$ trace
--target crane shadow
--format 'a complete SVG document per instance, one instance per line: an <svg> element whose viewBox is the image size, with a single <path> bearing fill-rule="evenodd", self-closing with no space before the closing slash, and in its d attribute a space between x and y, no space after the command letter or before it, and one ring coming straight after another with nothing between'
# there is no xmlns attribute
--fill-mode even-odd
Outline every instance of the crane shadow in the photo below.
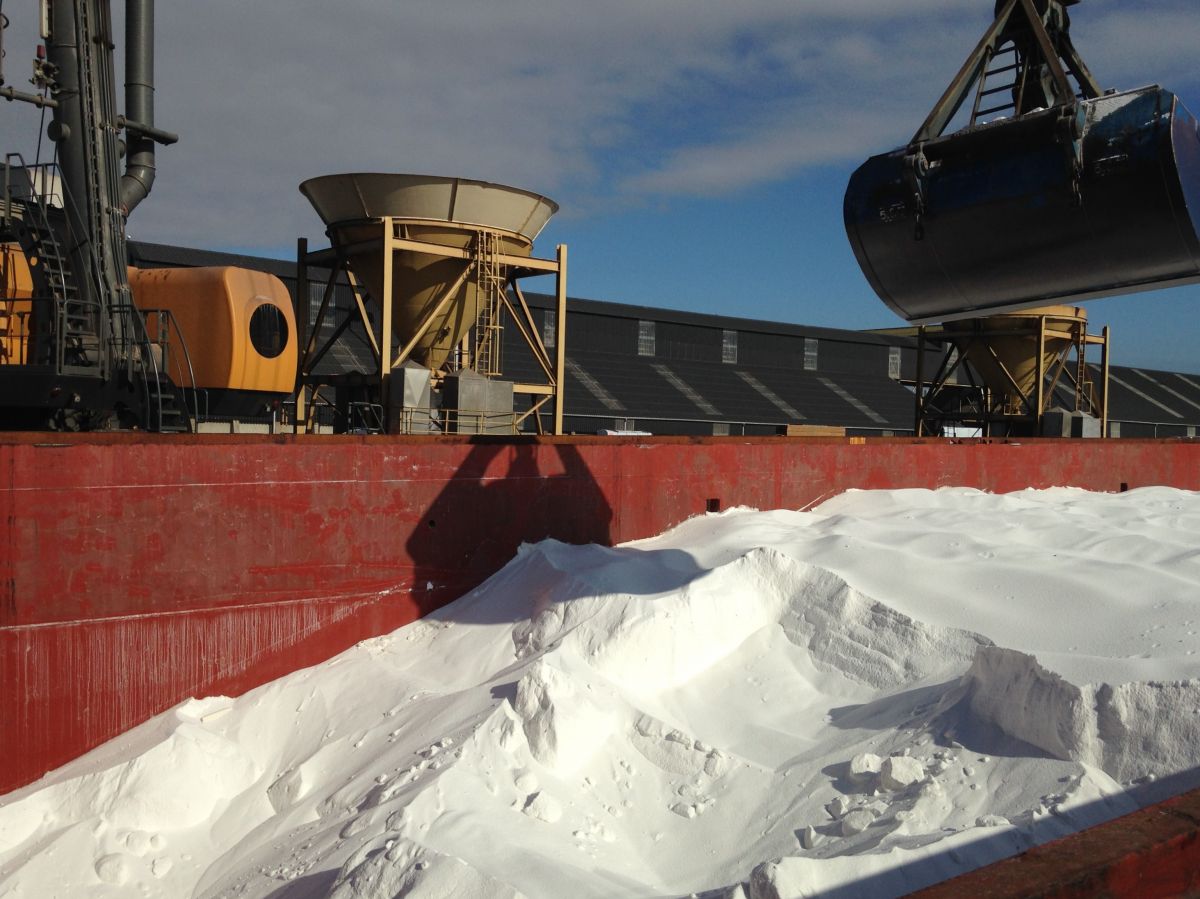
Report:
<svg viewBox="0 0 1200 899"><path fill-rule="evenodd" d="M405 547L413 565L412 596L424 616L473 590L508 564L523 546L550 539L568 545L570 574L563 573L554 600L565 601L589 593L616 592L650 594L676 589L705 573L692 556L680 550L647 551L629 547L613 547L613 511L606 488L597 480L579 447L567 443L473 437L470 450L412 530ZM439 611L439 616L480 624L510 622L533 615L546 600L533 595L522 599L508 596L509 601L458 603L453 611Z"/></svg>

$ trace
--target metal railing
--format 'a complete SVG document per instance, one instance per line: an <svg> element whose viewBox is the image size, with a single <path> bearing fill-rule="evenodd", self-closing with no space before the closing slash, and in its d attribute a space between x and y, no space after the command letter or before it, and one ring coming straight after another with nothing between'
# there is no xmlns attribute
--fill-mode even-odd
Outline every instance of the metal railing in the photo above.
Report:
<svg viewBox="0 0 1200 899"><path fill-rule="evenodd" d="M407 408L394 411L396 418L391 424L394 433L410 435L434 434L467 435L475 434L510 435L521 435L520 425L529 417L528 413L514 411L506 412L450 408ZM330 426L337 432L356 434L382 434L388 432L385 410L381 404L364 401L351 401L341 408L318 392L310 401L309 416L311 424ZM295 426L295 401L282 403L280 410L280 422L283 427Z"/></svg>
<svg viewBox="0 0 1200 899"><path fill-rule="evenodd" d="M28 365L29 332L32 321L32 308L21 309L18 305L26 306L30 304L29 300L19 300L12 297L5 297L3 301L3 309L0 309L0 319L3 319L3 325L0 329L0 365Z"/></svg>
<svg viewBox="0 0 1200 899"><path fill-rule="evenodd" d="M140 309L140 321L151 347L158 347L161 354L163 369L169 379L182 393L189 416L197 422L208 418L208 391L198 387L193 365L185 336L173 312L168 309ZM172 338L177 341L181 360L171 353ZM151 334L151 322L154 326Z"/></svg>
<svg viewBox="0 0 1200 899"><path fill-rule="evenodd" d="M109 342L115 357L128 356L142 373L141 383L143 400L148 415L154 415L157 429L162 430L164 422L163 391L177 388L184 399L185 408L181 411L189 418L188 429L192 430L192 424L207 417L208 393L197 386L192 362L184 334L170 309L141 309L133 305L115 304L112 308L113 315L123 315L135 326L121 339L110 333ZM178 341L180 360L171 350L172 338Z"/></svg>
<svg viewBox="0 0 1200 899"><path fill-rule="evenodd" d="M520 423L525 417L522 413L448 408L433 409L419 408L396 409L397 420L392 423L396 433L413 435L426 434L474 434L515 435L520 433ZM382 407L377 406L378 430L367 430L366 433L383 433L385 429L383 425L384 419Z"/></svg>
<svg viewBox="0 0 1200 899"><path fill-rule="evenodd" d="M1125 435L1121 433L1123 425L1131 425L1141 429L1149 428L1152 433L1148 436L1152 439L1164 438L1197 439L1200 435L1200 424L1174 423L1121 419L1109 418L1109 432L1107 436L1117 439L1121 439L1127 436L1134 438L1145 438L1144 434L1130 435ZM1114 424L1116 433L1114 434Z"/></svg>
<svg viewBox="0 0 1200 899"><path fill-rule="evenodd" d="M360 402L349 402L347 414L348 418L346 425L347 431L351 433L373 433L377 434L386 432L386 422L384 408L380 403Z"/></svg>
<svg viewBox="0 0 1200 899"><path fill-rule="evenodd" d="M644 416L622 416L572 413L568 411L563 417L574 420L579 419L610 423L623 422L621 430L637 430L639 421L643 424L665 423L672 424L687 424L713 426L728 426L728 433L714 436L747 436L746 428L769 428L777 431L785 428L790 424L803 424L807 422L792 422L738 421L726 419L700 418L677 418L648 415ZM876 426L844 425L847 435L867 433L883 436L910 436L913 432L911 428L901 428Z"/></svg>
<svg viewBox="0 0 1200 899"><path fill-rule="evenodd" d="M21 153L7 153L4 160L3 203L0 213L0 225L14 237L23 236L32 246L22 246L26 253L36 249L36 259L30 258L30 274L36 286L40 281L52 307L38 312L34 319L38 339L51 339L53 365L58 372L103 370L106 361L101 358L88 359L89 350L100 351L100 337L109 327L102 319L105 310L99 301L84 298L80 278L94 279L94 272L75 272L68 259L69 252L60 241L61 233L50 223L49 210L55 208L65 211L71 198L65 193L58 166L53 164L28 165ZM37 361L43 364L47 361L39 348Z"/></svg>
<svg viewBox="0 0 1200 899"><path fill-rule="evenodd" d="M65 197L61 190L61 177L57 175L58 165L44 163L32 166L28 165L20 152L10 152L5 154L4 167L4 204L0 212L0 222L7 224L8 220L15 217L12 204L13 199L25 201L37 198L43 205L65 208ZM23 176L19 179L13 179L14 172L19 172Z"/></svg>

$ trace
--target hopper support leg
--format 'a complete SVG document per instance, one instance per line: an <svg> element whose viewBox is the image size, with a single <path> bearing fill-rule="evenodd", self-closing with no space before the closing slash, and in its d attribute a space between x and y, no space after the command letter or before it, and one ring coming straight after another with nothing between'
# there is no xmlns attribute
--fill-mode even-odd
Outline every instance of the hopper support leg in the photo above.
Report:
<svg viewBox="0 0 1200 899"><path fill-rule="evenodd" d="M567 246L561 243L557 248L556 295L556 344L554 430L555 434L562 434L564 429L565 389L566 324L567 314Z"/></svg>

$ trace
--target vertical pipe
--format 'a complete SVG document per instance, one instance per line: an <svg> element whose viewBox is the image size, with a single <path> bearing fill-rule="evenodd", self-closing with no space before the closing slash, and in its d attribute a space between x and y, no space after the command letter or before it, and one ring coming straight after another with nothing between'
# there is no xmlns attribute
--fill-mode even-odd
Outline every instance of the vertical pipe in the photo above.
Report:
<svg viewBox="0 0 1200 899"><path fill-rule="evenodd" d="M126 272L128 261L123 231L117 224L112 208L116 184L116 140L111 127L113 102L111 37L107 3L96 0L51 0L46 55L56 74L58 106L48 135L57 143L57 153L63 181L67 233L59 236L69 251L78 297L71 301L75 313L88 316L100 344L93 374L107 378L112 360L126 357L127 311L130 296ZM55 353L61 356L61 340L56 339Z"/></svg>
<svg viewBox="0 0 1200 899"><path fill-rule="evenodd" d="M297 240L296 291L294 305L297 333L295 337L298 346L296 382L297 386L295 411L293 425L293 433L298 433L307 411L305 401L305 366L309 342L308 334L310 306L309 299L308 255L308 239L302 237Z"/></svg>
<svg viewBox="0 0 1200 899"><path fill-rule="evenodd" d="M923 416L924 406L923 398L924 382L924 364L926 329L922 325L918 330L917 355L916 362L915 409L914 436L919 437L924 436Z"/></svg>
<svg viewBox="0 0 1200 899"><path fill-rule="evenodd" d="M79 43L75 5L71 0L54 0L51 8L49 33L47 37L47 60L54 68L59 105L55 108L49 136L59 143L58 153L63 177L68 189L81 198L86 196L85 186L80 183L86 170L82 160L81 144L84 136L83 105L79 77Z"/></svg>
<svg viewBox="0 0 1200 899"><path fill-rule="evenodd" d="M48 136L57 143L57 152L65 194L64 203L69 231L77 237L71 243L77 247L73 262L83 290L89 290L91 283L88 273L92 270L91 260L90 227L87 212L88 199L91 194L86 145L89 139L85 108L86 102L80 82L79 37L74 0L53 0L50 12L47 58L56 71L58 105L54 110Z"/></svg>
<svg viewBox="0 0 1200 899"><path fill-rule="evenodd" d="M125 116L128 121L149 127L154 126L154 0L126 0ZM139 132L126 130L127 146L125 171L120 180L120 205L125 218L151 191L155 178L155 145L153 139Z"/></svg>
<svg viewBox="0 0 1200 899"><path fill-rule="evenodd" d="M1101 433L1108 437L1109 419L1109 368L1110 360L1109 351L1110 327L1106 325L1103 329L1102 358L1101 364L1102 370L1102 426Z"/></svg>
<svg viewBox="0 0 1200 899"><path fill-rule="evenodd" d="M384 217L381 224L383 231L382 251L383 255L382 288L382 296L378 299L382 306L382 341L380 347L380 401L384 410L386 433L398 433L401 422L394 422L393 408L390 399L391 376L392 372L393 308L394 290L393 286L394 248L394 226L392 217Z"/></svg>
<svg viewBox="0 0 1200 899"><path fill-rule="evenodd" d="M1045 349L1047 316L1038 316L1038 352L1036 370L1036 382L1034 418L1034 436L1042 436L1044 396L1045 368Z"/></svg>
<svg viewBox="0 0 1200 899"><path fill-rule="evenodd" d="M567 316L567 263L568 249L564 243L557 246L556 299L556 348L555 383L554 433L559 436L564 432L565 390L566 324Z"/></svg>

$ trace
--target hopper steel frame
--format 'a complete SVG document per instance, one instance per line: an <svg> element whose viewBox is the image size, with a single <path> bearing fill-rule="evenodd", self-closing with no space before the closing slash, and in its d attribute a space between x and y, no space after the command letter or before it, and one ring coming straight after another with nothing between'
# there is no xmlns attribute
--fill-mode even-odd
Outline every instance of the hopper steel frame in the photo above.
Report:
<svg viewBox="0 0 1200 899"><path fill-rule="evenodd" d="M414 219L385 216L378 220L381 233L378 239L309 252L306 238L297 241L297 323L305 344L300 355L298 389L294 430L298 432L312 430L312 409L321 386L313 372L330 347L356 321L362 325L372 349L385 419L390 413L389 397L393 372L409 360L415 348L436 319L449 307L461 287L482 268L478 240L469 248L452 247L406 237L403 227ZM541 410L552 402L552 434L563 434L568 245L558 244L554 260L497 252L491 260L505 268L505 289L501 293L503 306L544 374L544 383L513 383L514 394L533 397L529 410L514 415L514 428L532 416L539 434L544 432ZM394 260L396 252L411 252L465 261L458 279L444 286L438 299L402 346L393 347L393 304L376 299L381 311L381 334L375 335L361 287L352 270L350 254L371 250L381 253L383 262L383 297L392 297ZM550 356L518 282L526 277L555 275L556 318L554 358ZM329 312L339 277L346 276L355 300L355 307L335 328L332 334L318 347L318 336ZM309 267L329 269L317 317L310 329L308 320ZM463 338L463 357L470 359L470 333ZM431 372L435 387L446 373ZM481 233L494 230L475 225L472 229ZM387 420L387 430L393 431L398 423Z"/></svg>
<svg viewBox="0 0 1200 899"><path fill-rule="evenodd" d="M1099 335L1087 333L1087 321L1066 321L1052 314L1024 316L1025 322L1015 318L1010 329L993 329L977 334L953 330L945 325L917 327L917 366L914 386L915 414L914 433L917 437L938 435L947 426L976 427L982 437L1041 436L1044 415L1052 405L1054 392L1061 383L1074 392L1073 412L1084 412L1100 419L1102 436L1108 434L1109 360L1110 327L1105 326ZM1037 337L1036 373L1032 391L1023 391L994 347L987 342L993 337ZM965 343L988 355L1007 381L1007 385L990 385L977 377L967 364L970 356L962 350ZM931 346L945 348L933 377L925 381L925 357ZM1085 355L1090 346L1100 346L1099 379L1093 378ZM1052 362L1046 363L1047 340L1056 338L1065 342ZM955 379L960 372L967 377L964 385Z"/></svg>

